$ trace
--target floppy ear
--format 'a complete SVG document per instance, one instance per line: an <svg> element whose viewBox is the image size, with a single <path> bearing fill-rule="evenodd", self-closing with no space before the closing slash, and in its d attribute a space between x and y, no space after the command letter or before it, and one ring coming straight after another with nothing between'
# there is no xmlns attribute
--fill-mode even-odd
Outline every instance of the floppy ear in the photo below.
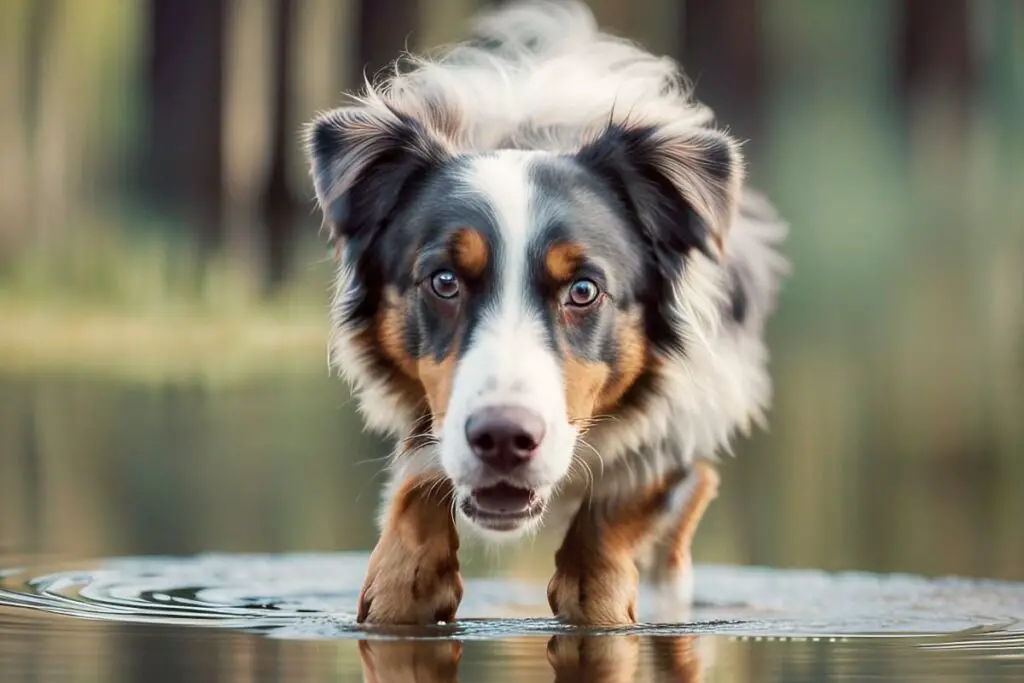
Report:
<svg viewBox="0 0 1024 683"><path fill-rule="evenodd" d="M323 223L329 230L332 241L342 239L345 246L358 252L367 247L398 206L404 195L431 168L450 156L448 148L417 121L382 105L338 108L317 118L307 126L307 146L317 198L323 214Z"/></svg>
<svg viewBox="0 0 1024 683"><path fill-rule="evenodd" d="M743 161L737 143L723 133L707 129L675 128L671 125L632 127L614 124L577 153L577 160L606 179L633 212L663 274L674 275L682 268L685 255L695 248L717 262L722 254L724 238L735 213L743 177Z"/></svg>

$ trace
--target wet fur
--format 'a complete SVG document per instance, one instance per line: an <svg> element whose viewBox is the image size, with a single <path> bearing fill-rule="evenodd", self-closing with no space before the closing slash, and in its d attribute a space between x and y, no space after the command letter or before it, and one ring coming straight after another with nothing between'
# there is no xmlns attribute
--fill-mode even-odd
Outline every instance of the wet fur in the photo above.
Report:
<svg viewBox="0 0 1024 683"><path fill-rule="evenodd" d="M714 126L711 112L693 100L676 64L598 31L588 10L573 3L519 3L478 20L471 40L433 57L410 57L344 107L320 115L307 130L314 183L326 227L339 246L339 269L332 308L331 364L351 382L368 425L399 440L383 513L381 546L421 552L396 543L410 480L447 471L439 447L449 418L466 400L453 384L497 299L501 264L517 257L506 252L513 185L530 193L531 240L528 309L542 323L529 334L556 359L562 395L552 407L565 413L575 445L567 473L558 480L545 520L568 527L566 539L609 561L597 606L574 615L578 620L633 621L636 611L615 590L632 594L637 562L669 585L687 579L670 564L688 553L691 536L718 479L694 464L728 451L735 435L764 420L772 395L763 333L787 265L776 249L786 229L768 202L745 187L739 143ZM583 318L547 303L588 262L614 295L599 313ZM452 311L423 293L422 280L440 263L455 263L473 293L463 308ZM608 522L581 516L582 503L613 518L629 518L629 531L598 535ZM579 591L579 576L556 576L554 593ZM455 553L447 536L429 556ZM370 580L389 563L371 562ZM453 493L429 509L455 505ZM672 547L660 554L654 548L665 539Z"/></svg>

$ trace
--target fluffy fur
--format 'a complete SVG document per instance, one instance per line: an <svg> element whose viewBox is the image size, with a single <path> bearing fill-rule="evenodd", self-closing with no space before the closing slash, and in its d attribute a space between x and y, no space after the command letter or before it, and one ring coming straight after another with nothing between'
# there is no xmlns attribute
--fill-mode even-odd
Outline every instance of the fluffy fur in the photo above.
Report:
<svg viewBox="0 0 1024 683"><path fill-rule="evenodd" d="M671 515L692 506L694 462L728 451L735 434L763 421L772 396L763 331L787 265L776 249L786 229L766 199L745 188L741 148L693 98L676 64L598 30L588 9L576 3L521 2L477 19L470 40L431 57L409 57L343 107L320 115L308 128L308 146L317 197L340 258L332 311L331 364L350 381L368 425L400 440L387 493L382 535L411 490L407 482L423 477L451 484L450 503L465 512L476 490L502 482L530 490L550 521L583 530L581 503L610 519L642 501L643 534L622 543L637 561L680 521ZM477 410L516 401L538 412L548 426L535 458L516 476L495 475L464 444L465 423ZM583 278L601 285L602 300L587 310L566 303L566 292ZM461 288L457 304L443 303L427 289L441 271L457 275Z"/></svg>

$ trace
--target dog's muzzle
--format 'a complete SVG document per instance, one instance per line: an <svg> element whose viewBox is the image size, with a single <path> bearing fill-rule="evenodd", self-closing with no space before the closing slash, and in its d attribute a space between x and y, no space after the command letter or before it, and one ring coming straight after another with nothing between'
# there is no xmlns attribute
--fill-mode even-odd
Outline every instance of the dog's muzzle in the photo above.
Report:
<svg viewBox="0 0 1024 683"><path fill-rule="evenodd" d="M523 472L537 455L546 433L545 421L539 413L527 407L508 405L481 408L470 415L465 426L466 439L474 456L480 461L486 473L484 479L496 483L474 489L462 502L461 507L463 513L479 525L495 531L510 531L518 528L543 512L545 503L542 497L528 485L523 476Z"/></svg>

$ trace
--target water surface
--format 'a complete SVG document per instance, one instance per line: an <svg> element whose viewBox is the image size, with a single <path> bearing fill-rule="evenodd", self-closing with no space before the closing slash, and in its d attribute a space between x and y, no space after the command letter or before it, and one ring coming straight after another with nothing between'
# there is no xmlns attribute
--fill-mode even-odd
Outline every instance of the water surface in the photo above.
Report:
<svg viewBox="0 0 1024 683"><path fill-rule="evenodd" d="M192 680L296 680L439 681L533 681L858 680L865 676L887 680L1018 680L1024 673L1024 583L954 579L931 580L908 575L840 574L715 565L699 566L697 604L683 622L610 629L577 629L548 618L542 582L471 578L456 625L421 628L365 628L356 624L353 609L367 556L362 553L285 555L205 555L189 557L127 557L71 566L6 569L0 580L0 632L5 635L0 654L6 673L30 680L63 680L66 675L114 667L120 680ZM149 658L163 663L154 671Z"/></svg>
<svg viewBox="0 0 1024 683"><path fill-rule="evenodd" d="M455 627L395 632L357 628L352 615L374 529L385 444L364 435L352 402L317 358L289 370L242 377L210 375L117 379L97 373L16 373L0 376L0 677L2 683L134 683L306 681L447 682L624 681L1014 681L1024 679L1022 583L1024 576L1019 465L1012 439L1001 449L987 449L983 439L954 450L931 450L935 420L902 420L900 431L860 430L855 441L841 439L840 423L822 419L821 392L800 391L800 380L780 372L782 399L770 433L740 444L736 458L722 463L723 487L696 537L699 605L681 623L596 632L571 630L549 618L544 589L558 539L546 536L493 553L465 540L462 556L467 593Z"/></svg>

